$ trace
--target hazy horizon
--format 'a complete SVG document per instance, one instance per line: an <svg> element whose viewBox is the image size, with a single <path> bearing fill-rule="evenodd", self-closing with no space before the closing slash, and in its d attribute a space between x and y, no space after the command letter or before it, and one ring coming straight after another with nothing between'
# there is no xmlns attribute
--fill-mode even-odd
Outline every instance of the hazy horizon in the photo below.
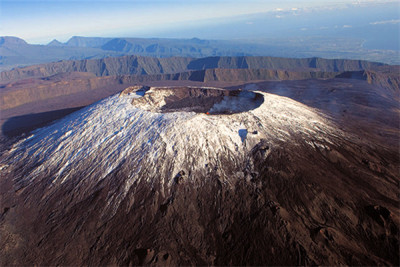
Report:
<svg viewBox="0 0 400 267"><path fill-rule="evenodd" d="M55 39L64 43L73 36L104 37L141 37L178 38L225 39L230 40L235 39L260 40L264 38L280 38L314 36L322 36L362 38L374 49L398 49L399 5L396 1L354 1L350 0L334 1L306 1L302 0L280 1L262 1L258 0L244 1L234 0L212 1L182 1L178 0L160 1L126 1L86 0L82 1L68 0L1 0L0 5L0 36L15 36L34 44L46 44ZM382 40L377 46L372 39Z"/></svg>

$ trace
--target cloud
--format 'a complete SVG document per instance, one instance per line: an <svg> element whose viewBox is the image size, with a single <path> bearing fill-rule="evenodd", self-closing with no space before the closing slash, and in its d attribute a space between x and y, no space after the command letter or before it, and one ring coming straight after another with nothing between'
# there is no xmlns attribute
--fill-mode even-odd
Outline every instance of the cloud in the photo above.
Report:
<svg viewBox="0 0 400 267"><path fill-rule="evenodd" d="M343 28L352 28L352 25L343 25Z"/></svg>
<svg viewBox="0 0 400 267"><path fill-rule="evenodd" d="M391 19L393 20L378 21L369 23L372 25L376 25L389 24L396 24L400 23L400 19L394 20L396 19Z"/></svg>

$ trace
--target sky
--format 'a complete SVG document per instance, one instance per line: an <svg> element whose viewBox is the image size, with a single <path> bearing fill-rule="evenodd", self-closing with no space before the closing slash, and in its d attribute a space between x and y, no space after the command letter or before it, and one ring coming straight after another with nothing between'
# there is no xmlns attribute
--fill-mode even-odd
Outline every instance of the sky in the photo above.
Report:
<svg viewBox="0 0 400 267"><path fill-rule="evenodd" d="M350 6L354 7L385 2L397 2L389 0L323 0L316 1L292 0L157 0L0 0L0 36L17 36L31 43L47 43L54 39L64 42L73 36L126 37L168 37L165 33L202 26L209 27L214 23L221 23L242 16L267 12L277 12L305 10L313 11L331 9L342 9ZM187 38L196 37L196 32L193 32L193 36ZM398 18L390 18L396 22Z"/></svg>

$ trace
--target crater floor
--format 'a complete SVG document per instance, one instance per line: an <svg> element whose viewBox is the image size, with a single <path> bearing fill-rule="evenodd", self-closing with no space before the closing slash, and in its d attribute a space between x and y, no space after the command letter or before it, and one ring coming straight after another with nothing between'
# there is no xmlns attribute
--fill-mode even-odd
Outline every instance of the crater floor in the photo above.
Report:
<svg viewBox="0 0 400 267"><path fill-rule="evenodd" d="M148 87L136 86L125 89L120 96L129 95L133 96L132 105L149 111L165 113L174 112L188 112L205 113L210 115L225 114L231 114L245 112L258 108L264 102L264 98L262 94L256 92L237 90L227 90L215 88L193 87Z"/></svg>

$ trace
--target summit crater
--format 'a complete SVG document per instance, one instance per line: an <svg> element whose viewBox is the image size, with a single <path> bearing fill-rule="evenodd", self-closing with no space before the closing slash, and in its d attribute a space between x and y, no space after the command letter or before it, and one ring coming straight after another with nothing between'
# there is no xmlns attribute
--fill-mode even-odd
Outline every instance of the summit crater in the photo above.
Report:
<svg viewBox="0 0 400 267"><path fill-rule="evenodd" d="M264 97L261 93L249 91L235 90L230 90L207 87L158 87L135 86L126 88L119 96L134 95L131 104L136 107L142 108L149 111L165 113L174 112L187 112L204 113L208 115L227 114L231 114L245 112L255 109L261 106L264 101Z"/></svg>

